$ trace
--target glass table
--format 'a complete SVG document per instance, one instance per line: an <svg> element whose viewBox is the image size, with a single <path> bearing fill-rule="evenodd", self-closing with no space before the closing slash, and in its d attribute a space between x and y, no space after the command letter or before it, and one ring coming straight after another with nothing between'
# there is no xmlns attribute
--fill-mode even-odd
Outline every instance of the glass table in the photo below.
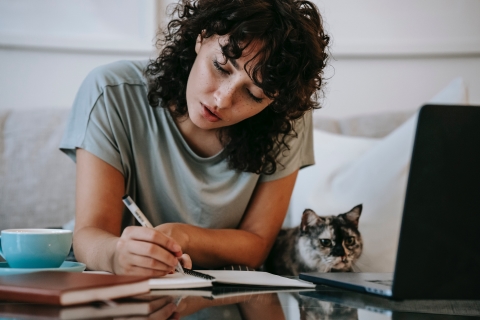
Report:
<svg viewBox="0 0 480 320"><path fill-rule="evenodd" d="M163 290L153 291L149 294L121 300L102 302L95 304L65 307L60 307L0 301L0 319L258 319L262 320L275 319L330 319L379 319L480 319L480 301L430 301L426 300L404 301L393 301L367 294L358 293L320 285L314 290L275 290L265 291L265 287L257 290L250 288L226 286L219 286L212 289L184 290L167 291Z"/></svg>

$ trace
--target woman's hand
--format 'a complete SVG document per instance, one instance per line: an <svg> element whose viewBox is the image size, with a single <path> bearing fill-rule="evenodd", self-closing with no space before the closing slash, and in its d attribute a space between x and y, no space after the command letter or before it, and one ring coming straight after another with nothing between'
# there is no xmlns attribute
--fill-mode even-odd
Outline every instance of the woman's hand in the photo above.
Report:
<svg viewBox="0 0 480 320"><path fill-rule="evenodd" d="M175 240L181 247L184 252L188 252L189 238L188 233L185 229L189 226L182 223L165 223L159 225L154 228L167 236Z"/></svg>
<svg viewBox="0 0 480 320"><path fill-rule="evenodd" d="M181 262L182 267L189 269L192 269L192 262L191 258L188 254L184 254L179 258L180 264Z"/></svg>
<svg viewBox="0 0 480 320"><path fill-rule="evenodd" d="M121 198L125 194L124 177L120 171L84 149L77 149L77 183L75 228L73 244L77 261L84 262L89 270L102 270L119 274L133 274L146 275L154 277L162 276L172 272L179 261L187 268L191 268L192 263L190 257L182 255L185 250L184 246L188 237L178 237L181 233L174 231L173 226L183 224L166 224L153 229L142 227L128 227L121 233L122 219L122 213L125 208Z"/></svg>
<svg viewBox="0 0 480 320"><path fill-rule="evenodd" d="M175 240L159 230L142 227L131 226L126 228L121 235L116 244L112 267L114 274L130 274L156 276L163 276L174 271L176 265L180 260L187 268L187 264L191 269L191 258L187 255L183 255L182 248Z"/></svg>
<svg viewBox="0 0 480 320"><path fill-rule="evenodd" d="M155 229L177 242L181 247L183 252L185 252L188 245L189 238L187 233L183 231L184 224L178 223L165 223L155 227ZM192 268L192 262L191 257L187 254L183 254L179 259L179 260L183 267L190 269Z"/></svg>

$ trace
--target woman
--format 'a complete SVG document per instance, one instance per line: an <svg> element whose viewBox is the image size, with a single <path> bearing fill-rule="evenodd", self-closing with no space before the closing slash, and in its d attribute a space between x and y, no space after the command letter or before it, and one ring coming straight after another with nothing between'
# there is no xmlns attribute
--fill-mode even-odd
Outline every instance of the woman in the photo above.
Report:
<svg viewBox="0 0 480 320"><path fill-rule="evenodd" d="M179 260L187 267L195 266L213 268L235 264L259 267L265 259L284 220L298 170L313 163L311 110L316 107L316 92L322 87L322 73L327 57L325 51L329 40L323 31L320 15L314 5L307 1L285 0L186 0L176 7L177 18L172 20L160 41L161 53L155 61L122 61L97 68L86 78L77 95L61 147L77 164L76 219L74 234L74 249L77 260L84 262L89 269L104 270L119 274L146 274L157 277L172 272ZM156 228L150 229L134 226L136 222L120 200L125 193L129 194Z"/></svg>

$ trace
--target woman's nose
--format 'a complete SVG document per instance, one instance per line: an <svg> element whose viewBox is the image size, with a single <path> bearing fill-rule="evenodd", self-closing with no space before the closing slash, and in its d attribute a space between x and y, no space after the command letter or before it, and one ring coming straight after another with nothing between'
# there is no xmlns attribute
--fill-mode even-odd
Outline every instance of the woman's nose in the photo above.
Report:
<svg viewBox="0 0 480 320"><path fill-rule="evenodd" d="M233 104L235 92L235 86L231 83L226 81L221 83L217 89L214 94L215 101L218 108L229 108Z"/></svg>

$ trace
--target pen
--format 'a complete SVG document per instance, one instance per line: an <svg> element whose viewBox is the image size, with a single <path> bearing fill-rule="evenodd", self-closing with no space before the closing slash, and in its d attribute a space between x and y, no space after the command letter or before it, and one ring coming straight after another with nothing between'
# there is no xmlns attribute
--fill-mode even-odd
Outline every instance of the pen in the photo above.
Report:
<svg viewBox="0 0 480 320"><path fill-rule="evenodd" d="M139 223L144 227L151 228L153 228L153 226L148 220L142 212L131 198L130 196L126 195L122 196L122 200L127 207L131 212ZM179 261L178 261L177 265L175 268L176 271L184 275L184 271Z"/></svg>

